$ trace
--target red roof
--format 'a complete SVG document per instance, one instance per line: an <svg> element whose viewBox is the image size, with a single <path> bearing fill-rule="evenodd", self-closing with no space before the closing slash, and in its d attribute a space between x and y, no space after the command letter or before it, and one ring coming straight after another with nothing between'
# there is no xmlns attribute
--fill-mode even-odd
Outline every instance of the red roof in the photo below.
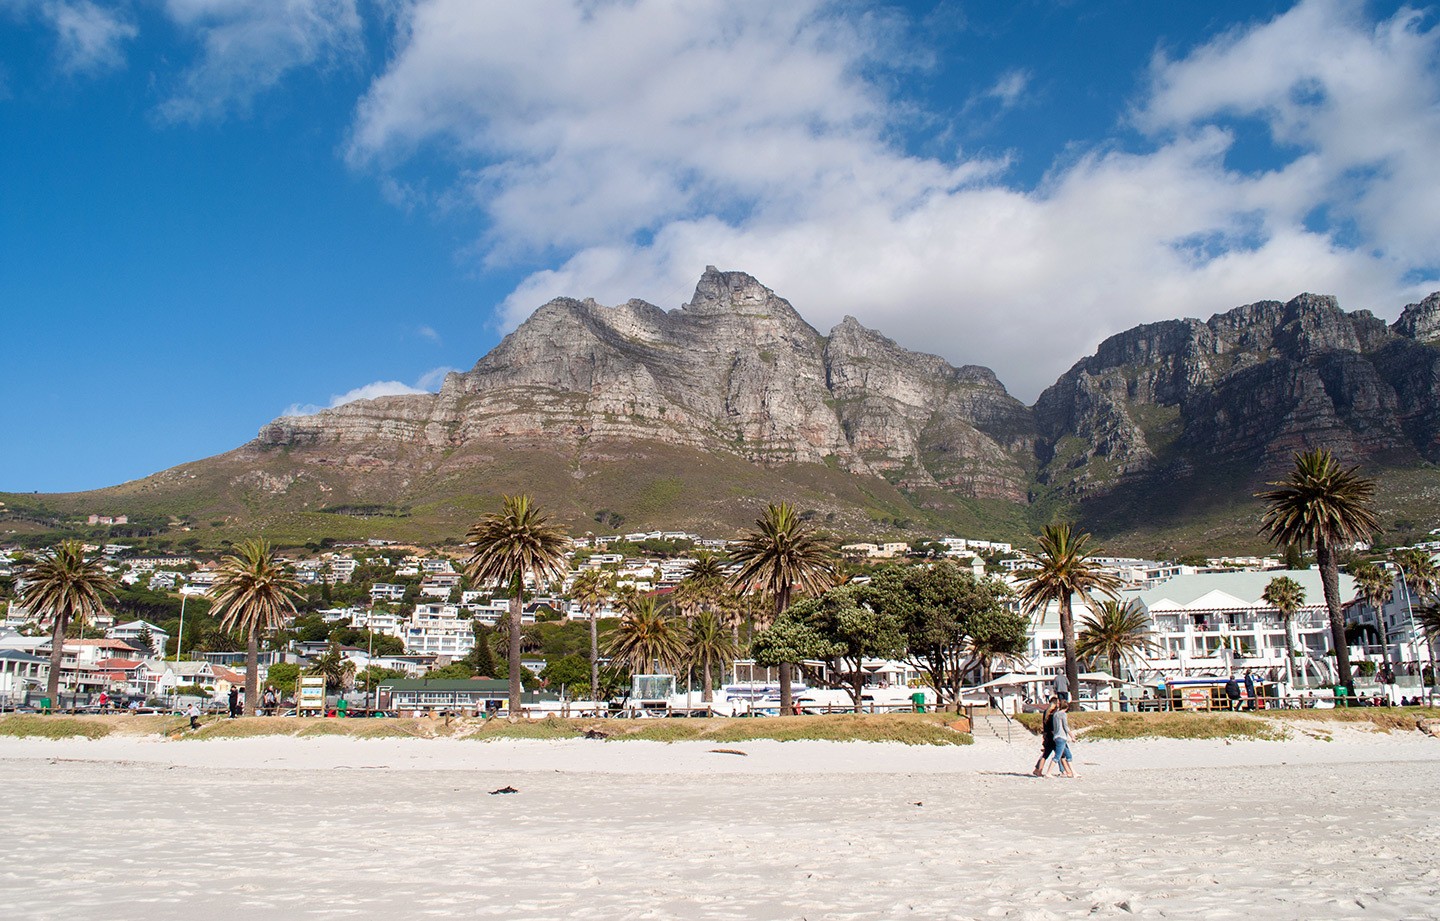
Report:
<svg viewBox="0 0 1440 921"><path fill-rule="evenodd" d="M110 658L97 661L94 665L95 668L105 670L133 670L144 664L141 661L116 658Z"/></svg>
<svg viewBox="0 0 1440 921"><path fill-rule="evenodd" d="M216 665L212 665L212 672L217 679L227 681L233 685L243 683L245 679L245 675L222 666Z"/></svg>

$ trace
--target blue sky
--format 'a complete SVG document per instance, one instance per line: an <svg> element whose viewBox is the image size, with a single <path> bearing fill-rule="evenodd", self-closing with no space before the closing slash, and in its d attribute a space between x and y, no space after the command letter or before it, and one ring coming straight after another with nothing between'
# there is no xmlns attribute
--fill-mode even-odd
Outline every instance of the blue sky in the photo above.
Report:
<svg viewBox="0 0 1440 921"><path fill-rule="evenodd" d="M1440 185L1432 163L1440 142L1440 35L1435 8L1333 0L1157 3L1146 0L870 3L853 2L486 0L0 0L0 432L0 490L60 491L106 486L240 445L272 418L363 395L433 389L447 368L467 368L538 305L558 294L681 305L706 263L755 273L823 331L849 313L911 347L990 367L1026 402L1105 336L1138 323L1317 290L1390 319L1440 284Z"/></svg>

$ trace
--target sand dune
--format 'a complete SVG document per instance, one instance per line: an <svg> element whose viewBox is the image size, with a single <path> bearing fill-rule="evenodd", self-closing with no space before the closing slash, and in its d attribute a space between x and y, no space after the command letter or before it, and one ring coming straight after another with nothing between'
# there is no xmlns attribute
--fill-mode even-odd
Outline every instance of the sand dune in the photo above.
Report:
<svg viewBox="0 0 1440 921"><path fill-rule="evenodd" d="M1079 745L1079 781L1028 778L1037 745L989 741L965 748L924 748L856 743L744 743L745 756L715 753L701 743L277 739L166 743L129 738L63 742L0 740L0 783L7 794L0 827L0 915L19 918L449 918L584 919L1195 918L1428 918L1440 915L1440 872L1432 863L1440 833L1440 742L1412 733L1386 735L1342 727L1329 742L1303 735L1289 742L1122 742ZM489 795L508 784L519 794Z"/></svg>

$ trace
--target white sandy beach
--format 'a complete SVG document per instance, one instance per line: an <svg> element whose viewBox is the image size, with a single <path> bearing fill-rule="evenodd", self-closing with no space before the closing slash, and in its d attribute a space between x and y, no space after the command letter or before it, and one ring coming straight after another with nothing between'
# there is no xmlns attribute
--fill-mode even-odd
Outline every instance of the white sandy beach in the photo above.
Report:
<svg viewBox="0 0 1440 921"><path fill-rule="evenodd" d="M115 737L93 741L0 740L0 917L45 919L350 918L502 917L521 919L737 918L780 919L999 918L1439 918L1440 742L1418 734L1322 729L1286 742L1081 742L1078 781L1027 777L1038 747L1031 741L937 748L859 743L741 743L745 756L712 752L716 744L574 741L361 740L334 738L167 742ZM519 794L488 795L508 784Z"/></svg>

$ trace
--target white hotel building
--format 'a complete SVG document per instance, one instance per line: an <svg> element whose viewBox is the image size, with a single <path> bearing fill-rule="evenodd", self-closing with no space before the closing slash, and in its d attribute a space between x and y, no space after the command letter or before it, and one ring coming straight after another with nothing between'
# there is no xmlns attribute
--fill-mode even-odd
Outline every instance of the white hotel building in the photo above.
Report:
<svg viewBox="0 0 1440 921"><path fill-rule="evenodd" d="M1304 589L1304 604L1294 619L1300 647L1308 653L1310 676L1331 674L1329 625L1319 570L1273 570L1262 572L1209 573L1178 575L1145 590L1123 592L1119 601L1135 603L1149 616L1157 649L1143 660L1126 663L1126 678L1146 680L1187 675L1222 675L1232 670L1284 675L1285 628L1279 613L1260 598L1272 578L1289 577ZM1052 603L1031 629L1029 654L1032 667L1050 675L1063 669L1063 650L1057 604ZM1340 577L1341 598L1347 603L1357 595L1354 578L1342 573ZM1071 602L1078 634L1089 609L1078 595ZM1352 660L1363 651L1352 647Z"/></svg>

